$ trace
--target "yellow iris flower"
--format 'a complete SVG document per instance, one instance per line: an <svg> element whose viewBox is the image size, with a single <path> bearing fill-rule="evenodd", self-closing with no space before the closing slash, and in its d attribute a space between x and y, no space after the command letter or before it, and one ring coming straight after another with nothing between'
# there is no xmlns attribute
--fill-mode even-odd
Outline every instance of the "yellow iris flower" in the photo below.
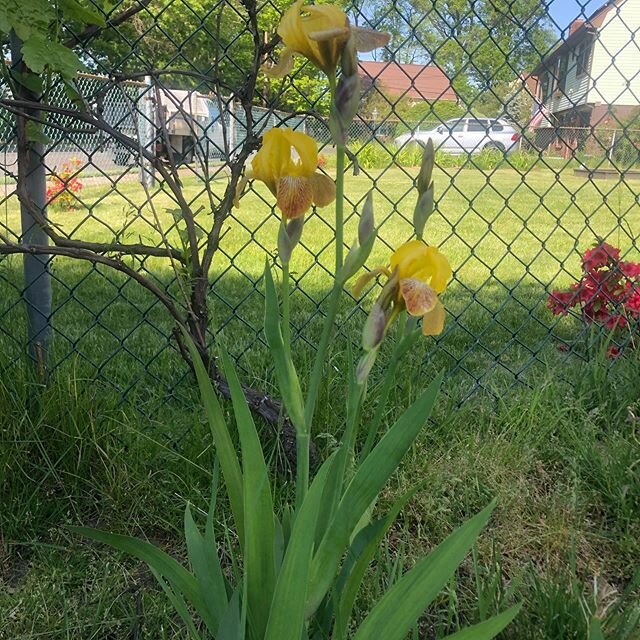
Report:
<svg viewBox="0 0 640 640"><path fill-rule="evenodd" d="M395 287L392 301L393 309L389 315L389 325L403 307L413 317L422 317L422 334L432 336L439 335L444 328L445 310L438 296L445 290L452 276L452 271L448 260L437 248L427 245L421 240L413 240L404 244L392 254L389 267L380 267L360 277L353 288L354 296L359 296L367 282L378 275L383 274L389 279L390 285Z"/></svg>
<svg viewBox="0 0 640 640"><path fill-rule="evenodd" d="M297 0L283 15L277 31L285 46L279 61L275 66L264 69L268 74L278 78L286 75L293 67L293 55L302 55L328 75L332 75L335 71L346 43L350 36L355 37L355 48L359 51L370 51L386 44L390 36L386 34L350 25L346 14L338 7L326 4L318 5L304 4L304 0Z"/></svg>
<svg viewBox="0 0 640 640"><path fill-rule="evenodd" d="M306 134L286 128L274 128L265 133L262 145L252 161L252 170L247 177L256 179L265 183L274 196L285 219L292 219L302 216L313 204L320 207L330 204L335 198L335 183L327 176L318 172L318 153L316 141Z"/></svg>
<svg viewBox="0 0 640 640"><path fill-rule="evenodd" d="M445 309L438 297L445 289L452 276L452 271L448 260L437 248L426 245L422 240L414 240L406 243L393 253L390 262L391 271L397 270L399 282L399 293L409 314L417 317L422 316L422 334L427 335L439 335L444 328L445 314Z"/></svg>

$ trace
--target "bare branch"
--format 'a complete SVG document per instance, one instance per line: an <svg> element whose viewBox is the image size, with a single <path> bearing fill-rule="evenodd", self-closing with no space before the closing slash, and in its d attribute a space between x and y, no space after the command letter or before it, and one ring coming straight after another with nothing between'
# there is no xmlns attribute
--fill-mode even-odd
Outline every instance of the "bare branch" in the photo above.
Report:
<svg viewBox="0 0 640 640"><path fill-rule="evenodd" d="M97 264L103 264L123 273L151 292L166 308L175 321L182 327L186 327L186 319L163 290L152 281L131 267L127 265L118 258L105 256L76 247L65 247L46 245L33 245L11 242L2 237L4 244L0 244L0 255L21 254L46 255L58 255L87 261Z"/></svg>

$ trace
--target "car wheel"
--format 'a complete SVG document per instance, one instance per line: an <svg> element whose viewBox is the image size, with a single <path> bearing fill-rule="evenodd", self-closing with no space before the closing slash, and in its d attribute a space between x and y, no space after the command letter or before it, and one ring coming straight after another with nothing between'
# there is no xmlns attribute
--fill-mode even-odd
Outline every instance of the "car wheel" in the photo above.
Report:
<svg viewBox="0 0 640 640"><path fill-rule="evenodd" d="M505 151L505 146L498 142L488 142L488 143L484 145L483 149L486 150L495 150L504 153Z"/></svg>

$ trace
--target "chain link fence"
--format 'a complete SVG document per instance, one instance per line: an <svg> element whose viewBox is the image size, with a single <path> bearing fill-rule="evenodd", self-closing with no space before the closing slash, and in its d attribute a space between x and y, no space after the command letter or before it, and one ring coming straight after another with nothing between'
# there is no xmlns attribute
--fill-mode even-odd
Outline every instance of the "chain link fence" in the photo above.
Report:
<svg viewBox="0 0 640 640"><path fill-rule="evenodd" d="M593 332L576 317L554 317L547 305L550 292L579 279L582 253L600 239L619 247L627 261L640 259L640 75L638 71L640 0L613 0L600 7L574 1L462 2L459 7L435 0L424 5L408 2L346 5L349 15L360 24L392 32L389 47L362 62L363 105L350 130L347 193L347 233L354 233L358 212L369 189L373 189L380 240L369 265L388 262L389 252L410 237L415 181L423 144L431 137L436 145L436 211L429 225L429 241L447 253L456 274L445 299L449 317L444 335L414 354L414 367L443 367L451 378L450 392L460 401L479 388L497 393L518 383L535 384L540 370L552 365L560 372L585 356L584 343ZM79 93L116 130L132 137L158 158L174 157L189 203L201 203L206 217L206 197L221 198L228 179L227 165L247 135L246 115L233 92L212 92L206 74L225 77L225 87L240 83L251 49L240 8L233 0L221 2L150 2L133 23L85 44L83 58L93 73L77 77ZM58 256L50 262L54 300L50 321L55 335L50 360L51 372L77 370L112 387L121 400L149 398L149 406L176 393L187 373L173 342L171 320L156 299L130 279L105 267ZM103 243L124 238L162 246L162 234L180 234L174 203L150 164L105 134L52 114L55 126L46 127L50 222L70 237ZM265 255L274 256L278 219L267 191L256 184L224 228L209 287L213 332L219 335L252 381L270 379L261 330L263 306L261 276ZM320 166L331 176L336 166L327 126L327 82L302 62L281 86L264 79L252 108L253 130L260 135L273 126L288 126L312 135L321 149ZM292 320L298 358L313 350L328 288L322 274L330 271L331 210L320 208L309 218L295 264ZM0 367L6 377L27 366L22 258L11 256L0 259ZM16 145L14 115L0 111L0 230L14 242L22 236L16 188ZM181 284L167 262L154 257L130 258L130 266L152 277L166 292ZM369 302L366 297L343 306L340 330L355 343ZM273 36L278 16L288 5L270 1L261 7L265 39ZM74 104L61 85L54 85L46 100L67 107ZM625 344L637 338L637 321L614 339Z"/></svg>

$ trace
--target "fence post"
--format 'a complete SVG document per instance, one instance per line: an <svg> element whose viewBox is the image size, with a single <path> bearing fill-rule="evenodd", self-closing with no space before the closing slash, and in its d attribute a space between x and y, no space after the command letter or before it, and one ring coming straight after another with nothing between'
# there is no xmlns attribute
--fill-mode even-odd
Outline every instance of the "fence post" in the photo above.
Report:
<svg viewBox="0 0 640 640"><path fill-rule="evenodd" d="M145 150L149 151L155 155L156 121L156 116L155 99L151 76L145 76L145 86L142 98L143 102L142 125L140 132L141 137L140 144ZM140 174L140 182L148 188L152 188L155 183L155 172L153 164L143 157L141 157ZM160 104L157 108L161 108Z"/></svg>
<svg viewBox="0 0 640 640"><path fill-rule="evenodd" d="M25 253L23 259L24 286L22 294L26 304L28 352L36 364L41 383L45 380L51 331L52 289L49 267L51 255L36 255ZM47 218L46 199L45 147L41 142L29 142L27 134L28 118L16 115L18 163L18 176L33 205L42 212L43 217ZM49 238L43 229L35 220L25 204L21 203L21 244L45 246L49 244ZM12 67L24 73L28 72L22 61L22 42L12 30L10 40ZM16 98L36 102L40 102L41 96L32 92L20 83L15 83L17 94ZM37 109L24 109L27 114L37 117L39 113Z"/></svg>

